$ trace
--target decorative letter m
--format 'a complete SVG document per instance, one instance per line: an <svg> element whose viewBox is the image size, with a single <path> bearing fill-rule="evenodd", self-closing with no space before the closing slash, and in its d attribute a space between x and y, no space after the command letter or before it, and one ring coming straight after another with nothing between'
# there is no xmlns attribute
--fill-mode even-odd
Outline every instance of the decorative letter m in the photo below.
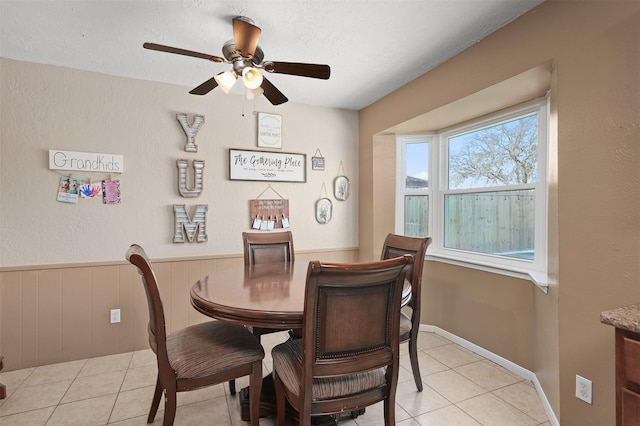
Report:
<svg viewBox="0 0 640 426"><path fill-rule="evenodd" d="M188 241L192 243L197 233L197 242L207 242L206 223L206 215L208 207L207 205L196 205L194 214L192 219L187 212L185 205L174 205L175 226L174 227L174 243L185 243L185 232Z"/></svg>

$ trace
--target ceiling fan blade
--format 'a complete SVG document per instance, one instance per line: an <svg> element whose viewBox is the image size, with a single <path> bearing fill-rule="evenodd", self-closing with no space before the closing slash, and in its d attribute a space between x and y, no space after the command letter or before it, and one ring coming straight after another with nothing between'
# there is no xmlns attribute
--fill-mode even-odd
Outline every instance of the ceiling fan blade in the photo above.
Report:
<svg viewBox="0 0 640 426"><path fill-rule="evenodd" d="M264 96L274 105L279 105L284 103L288 101L288 98L273 85L270 81L263 77L263 81L261 87L264 92Z"/></svg>
<svg viewBox="0 0 640 426"><path fill-rule="evenodd" d="M329 79L330 75L330 69L329 65L285 62L278 62L268 61L270 62L265 62L263 66L266 71L276 73L294 75L322 79Z"/></svg>
<svg viewBox="0 0 640 426"><path fill-rule="evenodd" d="M261 33L261 29L253 24L248 18L241 17L237 17L232 20L233 24L234 42L236 49L240 51L243 56L248 57L253 57L257 47L259 38Z"/></svg>
<svg viewBox="0 0 640 426"><path fill-rule="evenodd" d="M208 93L219 85L213 76L212 78L206 81L189 92L191 94L200 95L204 95Z"/></svg>
<svg viewBox="0 0 640 426"><path fill-rule="evenodd" d="M178 48L158 44L154 43L146 42L142 45L146 49L154 50L164 52L177 54L209 60L213 62L226 62L226 60L220 57L212 55Z"/></svg>

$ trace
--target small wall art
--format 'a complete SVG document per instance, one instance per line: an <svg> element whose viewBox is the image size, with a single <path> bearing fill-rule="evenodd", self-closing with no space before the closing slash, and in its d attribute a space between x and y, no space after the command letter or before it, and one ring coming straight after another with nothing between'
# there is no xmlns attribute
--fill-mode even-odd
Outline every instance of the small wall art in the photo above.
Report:
<svg viewBox="0 0 640 426"><path fill-rule="evenodd" d="M96 196L102 195L102 183L92 183L91 181L88 183L80 185L79 192L81 197L86 199L93 198L98 197Z"/></svg>
<svg viewBox="0 0 640 426"><path fill-rule="evenodd" d="M257 145L260 147L281 149L282 145L282 117L279 115L260 112L258 114L258 141Z"/></svg>
<svg viewBox="0 0 640 426"><path fill-rule="evenodd" d="M326 195L326 188L323 182L320 197L316 202L315 209L315 217L317 222L321 224L326 224L331 221L332 215L332 203L330 199Z"/></svg>
<svg viewBox="0 0 640 426"><path fill-rule="evenodd" d="M67 203L76 204L78 199L78 192L81 185L81 179L75 178L71 176L63 176L60 178L57 197L57 201Z"/></svg>
<svg viewBox="0 0 640 426"><path fill-rule="evenodd" d="M348 199L349 195L350 186L350 182L348 178L344 175L344 171L342 162L340 163L338 171L338 176L334 180L334 197L339 201L344 201ZM339 173L342 169L342 174Z"/></svg>
<svg viewBox="0 0 640 426"><path fill-rule="evenodd" d="M317 149L313 156L311 160L312 170L320 171L324 171L325 169L325 159L319 149Z"/></svg>
<svg viewBox="0 0 640 426"><path fill-rule="evenodd" d="M102 183L103 200L103 204L118 204L121 202L120 181L118 180L103 180Z"/></svg>

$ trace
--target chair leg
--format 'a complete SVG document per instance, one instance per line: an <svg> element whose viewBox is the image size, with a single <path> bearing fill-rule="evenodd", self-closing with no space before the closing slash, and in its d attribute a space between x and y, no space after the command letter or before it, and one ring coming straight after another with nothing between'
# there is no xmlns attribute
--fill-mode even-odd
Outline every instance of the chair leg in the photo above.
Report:
<svg viewBox="0 0 640 426"><path fill-rule="evenodd" d="M160 382L160 378L158 376L150 410L147 421L147 423L151 423L154 421L159 405L160 401L163 391Z"/></svg>
<svg viewBox="0 0 640 426"><path fill-rule="evenodd" d="M395 426L395 395L389 395L384 401L384 418L385 426Z"/></svg>
<svg viewBox="0 0 640 426"><path fill-rule="evenodd" d="M174 422L176 413L177 399L176 391L175 387L172 389L167 389L165 396L165 402L164 413L163 426L172 426Z"/></svg>
<svg viewBox="0 0 640 426"><path fill-rule="evenodd" d="M235 395L236 393L235 379L233 379L228 382L230 393L231 395Z"/></svg>
<svg viewBox="0 0 640 426"><path fill-rule="evenodd" d="M417 343L416 338L412 336L412 337L409 341L409 350L410 360L414 378L415 383L418 391L423 391L423 384L421 378L419 367L417 351Z"/></svg>
<svg viewBox="0 0 640 426"><path fill-rule="evenodd" d="M0 383L0 399L5 399L6 397L6 386ZM3 358L4 357L0 356L0 370L4 369L3 368Z"/></svg>
<svg viewBox="0 0 640 426"><path fill-rule="evenodd" d="M276 415L277 417L276 422L276 426L284 426L285 424L286 409L285 405L286 401L284 389L282 383L277 375L275 369L272 374L275 389L276 399Z"/></svg>
<svg viewBox="0 0 640 426"><path fill-rule="evenodd" d="M260 402L262 383L262 359L253 363L250 379L250 412L251 424L254 426L258 426L260 418L260 408L261 400Z"/></svg>

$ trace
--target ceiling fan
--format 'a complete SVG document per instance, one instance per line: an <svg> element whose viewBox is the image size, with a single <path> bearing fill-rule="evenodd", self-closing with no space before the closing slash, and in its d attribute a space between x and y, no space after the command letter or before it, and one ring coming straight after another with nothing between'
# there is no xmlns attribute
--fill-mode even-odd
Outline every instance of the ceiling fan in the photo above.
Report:
<svg viewBox="0 0 640 426"><path fill-rule="evenodd" d="M233 27L233 39L224 43L222 50L224 58L216 56L178 48L147 42L142 45L147 49L189 56L209 60L213 62L231 64L232 70L221 72L193 89L189 93L197 95L203 95L220 86L227 94L235 82L237 78L241 77L247 90L247 96L258 96L262 93L274 106L287 102L288 98L265 77L263 72L294 75L322 79L330 79L330 69L329 65L287 62L264 61L264 53L258 45L261 30L250 18L239 16L232 19Z"/></svg>

